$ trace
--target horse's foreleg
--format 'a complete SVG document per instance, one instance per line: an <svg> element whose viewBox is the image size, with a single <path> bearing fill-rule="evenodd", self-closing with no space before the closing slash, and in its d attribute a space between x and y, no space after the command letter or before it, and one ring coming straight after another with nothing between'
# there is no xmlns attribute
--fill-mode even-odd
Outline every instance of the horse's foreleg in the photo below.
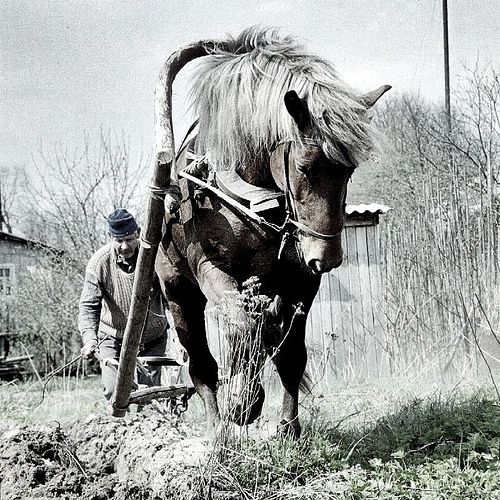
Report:
<svg viewBox="0 0 500 500"><path fill-rule="evenodd" d="M177 280L174 287L171 282L166 284L166 290L171 314L172 314L179 339L189 356L189 373L196 390L202 399L204 404L209 428L207 432L212 433L218 423L220 418L217 400L218 369L217 364L208 347L205 326L204 312L206 300L201 291L186 279L181 278L181 280Z"/></svg>
<svg viewBox="0 0 500 500"><path fill-rule="evenodd" d="M231 361L230 366L228 388L227 412L230 419L240 425L246 425L252 423L261 413L265 395L260 380L260 371L264 358L260 349L260 339L255 336L259 334L257 322L245 311L243 296L239 293L237 281L211 262L207 261L199 266L198 279L203 292L211 304L218 308L226 329L225 335L228 342L227 352Z"/></svg>
<svg viewBox="0 0 500 500"><path fill-rule="evenodd" d="M280 420L278 428L278 432L288 435L294 438L300 437L301 429L298 414L298 408L299 388L305 369L307 361L307 355L304 338L305 332L305 320L302 316L294 319L292 326L285 330L285 336L280 344L274 352L270 352L284 388L284 392Z"/></svg>

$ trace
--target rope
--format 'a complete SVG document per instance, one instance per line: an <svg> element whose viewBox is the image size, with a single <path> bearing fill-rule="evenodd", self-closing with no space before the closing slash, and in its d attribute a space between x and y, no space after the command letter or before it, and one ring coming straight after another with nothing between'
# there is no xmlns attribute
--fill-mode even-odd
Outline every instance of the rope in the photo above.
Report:
<svg viewBox="0 0 500 500"><path fill-rule="evenodd" d="M180 195L180 187L174 184L170 184L169 186L163 187L151 185L148 186L152 198L160 201L164 200L165 195L169 194Z"/></svg>
<svg viewBox="0 0 500 500"><path fill-rule="evenodd" d="M144 236L141 235L139 239L140 245L145 248L148 249L150 249L154 247L159 245L159 241L151 241L147 240Z"/></svg>
<svg viewBox="0 0 500 500"><path fill-rule="evenodd" d="M152 198L157 200L159 201L163 201L165 196L167 193L166 188L162 188L158 186L150 185L148 187L149 191L150 189L151 196Z"/></svg>

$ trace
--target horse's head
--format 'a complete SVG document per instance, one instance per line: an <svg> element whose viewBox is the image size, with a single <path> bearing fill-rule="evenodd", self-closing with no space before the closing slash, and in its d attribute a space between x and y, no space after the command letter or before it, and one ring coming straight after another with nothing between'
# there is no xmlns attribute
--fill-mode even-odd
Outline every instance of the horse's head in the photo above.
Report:
<svg viewBox="0 0 500 500"><path fill-rule="evenodd" d="M314 273L323 273L341 265L343 258L343 252L341 242L341 233L344 222L347 188L348 181L357 165L354 156L350 154L349 148L341 143L336 144L335 160L326 155L322 139L317 133L310 115L306 100L299 98L295 91L290 91L285 94L285 105L300 133L300 140L282 141L271 155L271 173L278 187L285 192L290 218L299 242L299 252L305 263ZM361 98L360 102L368 109L391 87L385 86Z"/></svg>

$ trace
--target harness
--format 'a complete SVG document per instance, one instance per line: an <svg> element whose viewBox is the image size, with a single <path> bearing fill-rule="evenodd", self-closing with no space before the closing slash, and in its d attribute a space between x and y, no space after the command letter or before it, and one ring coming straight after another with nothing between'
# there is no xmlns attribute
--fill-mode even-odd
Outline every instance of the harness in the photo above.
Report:
<svg viewBox="0 0 500 500"><path fill-rule="evenodd" d="M268 228L282 235L278 257L279 259L283 249L287 241L292 238L295 238L298 233L304 234L319 239L329 241L341 235L342 229L333 234L326 234L316 231L298 220L297 213L293 197L291 194L290 179L290 154L291 144L295 141L289 140L284 140L277 143L272 149L270 155L270 160L283 145L283 176L284 180L283 191L285 203L285 219L282 225L272 223L222 191L215 185L204 181L190 174L183 170L179 171L178 175L213 193L230 205L260 225Z"/></svg>

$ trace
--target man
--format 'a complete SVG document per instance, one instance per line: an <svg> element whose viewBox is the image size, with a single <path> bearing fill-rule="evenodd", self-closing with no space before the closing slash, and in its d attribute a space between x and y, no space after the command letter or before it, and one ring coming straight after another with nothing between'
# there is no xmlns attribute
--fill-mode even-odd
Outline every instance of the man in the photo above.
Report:
<svg viewBox="0 0 500 500"><path fill-rule="evenodd" d="M118 209L107 217L111 242L98 250L91 258L87 266L84 285L80 300L78 325L82 338L83 346L81 350L82 355L88 359L97 349L100 355L104 395L109 401L112 396L117 377L116 362L120 356L121 345L131 302L132 288L139 247L139 228L133 216L126 209ZM166 347L168 323L165 316L165 311L158 279L156 274L150 296L148 314L142 335L140 356L164 356ZM161 367L151 367L149 373L137 372L137 384L160 385Z"/></svg>

